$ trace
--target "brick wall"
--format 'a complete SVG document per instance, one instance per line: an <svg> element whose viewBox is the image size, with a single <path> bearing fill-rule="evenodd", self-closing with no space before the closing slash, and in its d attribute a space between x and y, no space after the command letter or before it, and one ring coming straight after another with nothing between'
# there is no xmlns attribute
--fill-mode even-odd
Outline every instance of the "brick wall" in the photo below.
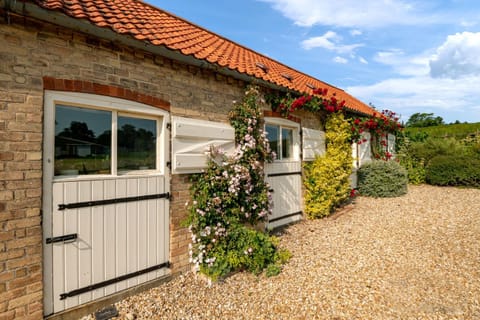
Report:
<svg viewBox="0 0 480 320"><path fill-rule="evenodd" d="M6 29L4 25L0 25L0 96L0 319L41 318L43 313L42 300L42 245L41 210L42 165L42 96L41 83L34 70L28 70L21 62L27 49L22 47L24 32L9 32L11 28Z"/></svg>
<svg viewBox="0 0 480 320"><path fill-rule="evenodd" d="M243 95L245 83L228 77L221 76L210 70L204 70L180 64L171 60L130 48L124 47L51 25L23 19L17 21L12 17L11 25L6 25L3 18L0 23L0 115L0 319L41 318L43 313L42 298L42 229L41 225L42 191L42 173L43 103L44 77L82 81L124 89L169 102L172 115L201 118L206 120L225 121L234 100L240 100ZM179 224L186 216L185 204L189 197L188 175L175 175L171 178L173 198L171 204L171 260L174 274L189 269L188 256L189 233Z"/></svg>
<svg viewBox="0 0 480 320"><path fill-rule="evenodd" d="M171 217L170 234L171 239L170 244L170 260L174 267L174 270L178 272L188 271L190 269L188 249L188 246L191 240L190 233L186 228L182 227L182 223L186 218L188 214L187 207L190 202L190 193L189 189L191 185L190 176L185 174L180 175L173 175L171 180L172 184L171 190L172 196L171 207L171 211L176 213Z"/></svg>
<svg viewBox="0 0 480 320"><path fill-rule="evenodd" d="M46 85L43 80L64 79L75 80L74 84L93 84L105 91L96 93L115 95L112 90L129 90L124 98L135 97L141 102L152 98L160 108L164 102L168 103L172 115L197 118L216 121L225 121L234 101L241 101L244 94L245 83L207 70L181 64L166 58L98 39L48 24L12 17L10 26L0 19L0 277L0 319L41 318L43 313L42 274L42 181L43 91L45 87L52 88L52 83ZM173 175L171 179L172 199L170 217L170 259L174 273L189 270L188 254L189 232L180 225L187 215L186 204L189 200L189 175ZM319 123L318 119L310 118L307 123L314 128Z"/></svg>

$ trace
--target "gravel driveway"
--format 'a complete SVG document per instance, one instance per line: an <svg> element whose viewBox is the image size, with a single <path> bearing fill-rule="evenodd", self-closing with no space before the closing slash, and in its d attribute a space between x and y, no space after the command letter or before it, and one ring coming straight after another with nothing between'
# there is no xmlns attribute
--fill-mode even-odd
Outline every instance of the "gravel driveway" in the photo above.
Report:
<svg viewBox="0 0 480 320"><path fill-rule="evenodd" d="M139 295L131 297L116 304L123 318L152 319L480 319L480 190L470 189L442 188L427 186L410 186L408 195L399 198L387 199L357 198L354 204L327 219L301 222L286 229L281 237L281 244L292 252L293 256L279 276L270 278L239 273L209 287L206 281L190 273L176 278L170 282Z"/></svg>

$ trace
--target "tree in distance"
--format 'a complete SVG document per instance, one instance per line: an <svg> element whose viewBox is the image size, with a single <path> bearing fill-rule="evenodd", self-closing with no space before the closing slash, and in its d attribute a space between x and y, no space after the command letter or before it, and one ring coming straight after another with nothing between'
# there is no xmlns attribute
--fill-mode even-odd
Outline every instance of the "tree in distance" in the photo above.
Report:
<svg viewBox="0 0 480 320"><path fill-rule="evenodd" d="M426 127L442 125L444 124L443 118L439 116L434 116L434 114L432 113L415 113L410 116L410 117L406 123L406 127Z"/></svg>

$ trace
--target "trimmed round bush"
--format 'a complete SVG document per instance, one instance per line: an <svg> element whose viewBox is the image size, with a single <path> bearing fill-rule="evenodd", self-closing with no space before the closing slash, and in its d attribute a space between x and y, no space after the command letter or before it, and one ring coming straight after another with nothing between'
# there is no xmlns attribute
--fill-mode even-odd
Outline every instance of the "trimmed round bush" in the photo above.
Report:
<svg viewBox="0 0 480 320"><path fill-rule="evenodd" d="M444 186L457 186L480 187L480 158L463 155L447 155L445 156L438 156L433 158L426 169L426 182L433 185Z"/></svg>
<svg viewBox="0 0 480 320"><path fill-rule="evenodd" d="M403 195L407 193L408 177L407 171L398 163L394 161L373 161L363 165L363 166L359 168L357 172L358 178L358 186L357 188L361 196L379 197L377 198L390 197L395 197Z"/></svg>

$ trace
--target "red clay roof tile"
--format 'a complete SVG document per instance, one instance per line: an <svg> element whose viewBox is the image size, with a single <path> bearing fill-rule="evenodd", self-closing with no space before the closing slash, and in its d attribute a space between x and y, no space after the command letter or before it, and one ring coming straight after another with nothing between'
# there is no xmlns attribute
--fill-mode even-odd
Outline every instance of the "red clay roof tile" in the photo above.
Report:
<svg viewBox="0 0 480 320"><path fill-rule="evenodd" d="M242 73L303 93L312 93L313 88L328 88L330 94L335 94L338 100L345 100L347 108L366 114L372 115L375 111L370 107L342 90L330 85L238 44L206 30L185 20L139 0L33 0L40 6L46 9L59 11L77 19L86 19L98 27L107 27L120 34L128 34L139 40L147 41L156 46L165 46L172 50L177 50L184 54ZM263 65L261 69L257 64Z"/></svg>

